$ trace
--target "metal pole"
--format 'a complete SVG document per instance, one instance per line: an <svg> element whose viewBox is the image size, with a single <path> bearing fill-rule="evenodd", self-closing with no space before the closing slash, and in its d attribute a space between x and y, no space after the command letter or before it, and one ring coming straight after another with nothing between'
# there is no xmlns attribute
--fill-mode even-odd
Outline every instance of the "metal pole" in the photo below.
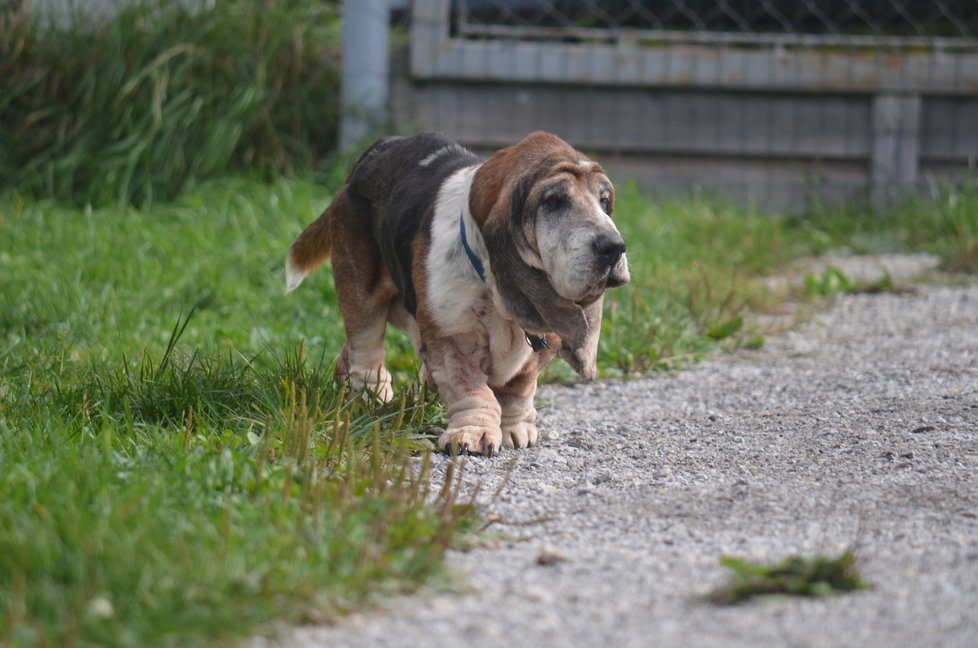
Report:
<svg viewBox="0 0 978 648"><path fill-rule="evenodd" d="M343 62L341 96L342 113L340 139L341 148L348 148L356 144L384 124L387 118L389 75L389 42L390 0L343 0L342 48Z"/></svg>

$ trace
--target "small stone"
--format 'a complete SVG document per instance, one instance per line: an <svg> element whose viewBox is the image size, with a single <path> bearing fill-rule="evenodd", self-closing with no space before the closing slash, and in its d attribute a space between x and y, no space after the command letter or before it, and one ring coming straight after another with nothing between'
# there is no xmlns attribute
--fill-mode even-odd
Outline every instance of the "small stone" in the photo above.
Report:
<svg viewBox="0 0 978 648"><path fill-rule="evenodd" d="M543 566L551 566L563 562L569 561L569 557L549 544L545 544L541 548L536 560L536 564Z"/></svg>
<svg viewBox="0 0 978 648"><path fill-rule="evenodd" d="M586 449L590 449L593 447L591 443L581 438L571 438L567 440L566 445L575 448Z"/></svg>
<svg viewBox="0 0 978 648"><path fill-rule="evenodd" d="M592 479L592 483L596 485L608 482L612 480L613 476L608 470L604 472L600 473Z"/></svg>
<svg viewBox="0 0 978 648"><path fill-rule="evenodd" d="M544 495L551 496L555 495L559 492L557 488L553 485L549 484L542 484L540 487L540 492Z"/></svg>

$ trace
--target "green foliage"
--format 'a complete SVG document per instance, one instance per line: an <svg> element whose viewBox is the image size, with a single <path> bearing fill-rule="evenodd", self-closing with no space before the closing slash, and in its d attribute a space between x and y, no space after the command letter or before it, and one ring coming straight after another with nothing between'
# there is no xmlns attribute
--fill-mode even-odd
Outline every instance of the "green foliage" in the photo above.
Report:
<svg viewBox="0 0 978 648"><path fill-rule="evenodd" d="M211 645L216 638L246 636L269 626L327 617L364 603L377 592L409 590L438 571L445 549L474 522L472 506L457 503L450 487L429 495L428 462L411 459L411 431L425 423L431 412L416 392L405 392L386 418L362 415L360 405L331 390L311 395L268 371L248 376L267 397L256 407L219 416L200 415L188 408L183 425L151 423L138 412L119 412L109 400L52 408L28 402L0 423L0 645ZM181 387L136 381L143 390L163 395ZM87 381L99 377L57 373L59 381ZM125 392L126 386L110 383L108 389ZM251 373L228 365L226 370Z"/></svg>
<svg viewBox="0 0 978 648"><path fill-rule="evenodd" d="M328 364L306 362L301 349L271 363L237 356L180 359L174 354L191 316L176 325L159 362L147 356L134 372L125 364L117 371L68 363L64 358L40 359L25 380L3 380L0 416L0 642L4 645L208 645L216 638L248 635L271 625L327 617L363 603L376 592L412 589L438 571L445 549L475 521L473 506L457 502L451 484L432 494L427 458L417 462L411 455L428 444L417 432L437 422L440 412L417 385L403 388L397 403L375 410L331 383Z"/></svg>
<svg viewBox="0 0 978 648"><path fill-rule="evenodd" d="M820 276L812 275L805 276L805 287L808 294L813 297L825 297L833 295L837 293L850 293L855 291L856 285L851 279L840 270L833 266L826 267Z"/></svg>
<svg viewBox="0 0 978 648"><path fill-rule="evenodd" d="M731 557L722 557L720 563L732 572L731 583L710 594L708 599L717 604L724 605L737 604L763 595L786 595L810 597L822 597L830 595L867 589L867 585L861 581L856 569L856 556L850 549L833 558L823 556L805 557L790 557L773 566L762 565Z"/></svg>
<svg viewBox="0 0 978 648"><path fill-rule="evenodd" d="M426 430L443 422L443 409L418 386L415 361L403 350L406 340L391 339L392 352L402 360L397 402L381 409L350 398L332 381L330 359L340 348L342 329L328 279L286 298L281 267L288 244L329 198L311 183L279 182L267 185L228 180L208 185L168 206L75 209L11 197L0 201L0 419L0 645L212 645L218 639L256 633L273 624L328 618L384 592L410 590L438 573L444 551L473 525L473 508L456 500L452 487L430 492Z"/></svg>
<svg viewBox="0 0 978 648"><path fill-rule="evenodd" d="M972 184L959 189L941 189L930 201L920 200L913 201L900 210L899 219L906 224L908 243L913 246L930 250L942 257L944 269L951 272L978 273L978 185Z"/></svg>
<svg viewBox="0 0 978 648"><path fill-rule="evenodd" d="M943 270L965 274L978 272L978 184L966 182L958 186L934 188L929 197L913 197L898 205L877 213L858 211L848 208L820 212L794 221L795 225L810 236L819 252L831 249L841 249L856 253L872 253L899 250L925 251L941 257Z"/></svg>
<svg viewBox="0 0 978 648"><path fill-rule="evenodd" d="M263 1L223 0L190 10L192 3L153 1L127 4L113 20L77 18L70 25L46 24L30 16L31 2L26 0L0 15L0 187L81 204L116 201L142 203L171 198L184 187L234 168L267 173L307 169L335 146L338 114L337 18L334 6L318 0Z"/></svg>
<svg viewBox="0 0 978 648"><path fill-rule="evenodd" d="M711 339L717 341L729 338L743 328L744 321L743 317L738 315L727 320L719 322L707 328L706 334Z"/></svg>

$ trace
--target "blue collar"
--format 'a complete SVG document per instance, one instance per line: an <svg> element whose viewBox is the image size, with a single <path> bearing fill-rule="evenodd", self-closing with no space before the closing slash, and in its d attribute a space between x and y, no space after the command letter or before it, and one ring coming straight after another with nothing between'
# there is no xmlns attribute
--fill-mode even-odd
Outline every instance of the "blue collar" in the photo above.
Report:
<svg viewBox="0 0 978 648"><path fill-rule="evenodd" d="M471 248L467 240L464 217L464 213L460 213L459 225L460 229L460 236L463 248L471 264L482 282L486 282L484 266L479 258ZM549 345L544 338L524 332L525 337L533 352L538 352L544 349L550 349Z"/></svg>
<svg viewBox="0 0 978 648"><path fill-rule="evenodd" d="M460 235L462 244L465 252L471 264L482 282L486 282L485 272L483 264L471 248L467 240L464 218L464 213L460 213Z"/></svg>

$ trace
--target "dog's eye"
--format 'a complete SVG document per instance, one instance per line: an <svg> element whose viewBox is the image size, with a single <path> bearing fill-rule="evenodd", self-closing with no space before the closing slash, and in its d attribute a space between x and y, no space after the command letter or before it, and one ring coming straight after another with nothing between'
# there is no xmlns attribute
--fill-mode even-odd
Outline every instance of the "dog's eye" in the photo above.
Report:
<svg viewBox="0 0 978 648"><path fill-rule="evenodd" d="M556 193L552 193L545 196L542 201L542 205L549 211L558 211L565 207L568 203L568 199L564 194Z"/></svg>
<svg viewBox="0 0 978 648"><path fill-rule="evenodd" d="M600 203L602 208L606 214L610 215L611 213L612 207L610 195L605 194L600 197Z"/></svg>

